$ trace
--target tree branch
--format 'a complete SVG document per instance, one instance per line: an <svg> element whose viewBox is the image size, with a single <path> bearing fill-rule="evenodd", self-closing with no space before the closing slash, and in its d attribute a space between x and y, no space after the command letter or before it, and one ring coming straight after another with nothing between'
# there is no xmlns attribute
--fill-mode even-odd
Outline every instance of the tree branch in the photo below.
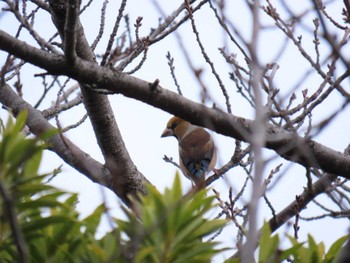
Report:
<svg viewBox="0 0 350 263"><path fill-rule="evenodd" d="M129 195L136 197L138 192L146 193L146 189L143 183L148 182L144 176L139 172L132 161L126 148L120 132L112 109L107 96L96 92L88 85L88 82L80 81L79 82L83 98L84 105L91 122L98 144L105 161L105 165L109 170L112 176L112 187L115 193L125 201ZM90 47L86 39L83 28L77 16L76 19L76 52L77 56L74 66L81 58L93 65L98 66L95 60L95 56ZM54 23L58 30L64 42L66 37L64 29L69 18L67 13L62 11L62 4L68 12L72 7L67 6L67 0L62 0L58 1L48 1L52 10L52 16ZM95 88L100 89L99 83Z"/></svg>
<svg viewBox="0 0 350 263"><path fill-rule="evenodd" d="M311 189L307 188L303 191L303 193L296 198L296 200L291 203L279 213L268 221L272 232L276 231L276 230L294 216L296 212L299 212L306 208L307 204L313 200L318 195L325 192L328 187L330 187L337 177L336 175L331 174L327 174L323 175L320 179L313 184ZM244 247L248 245L246 243L229 259L239 258L241 252L245 249ZM256 241L255 247L259 246L258 245L258 238ZM261 233L261 228L259 232Z"/></svg>
<svg viewBox="0 0 350 263"><path fill-rule="evenodd" d="M65 38L64 47L66 58L70 62L74 63L74 62L76 58L76 34L77 24L79 12L79 5L78 0L70 0L68 1L67 10L67 15L65 23Z"/></svg>
<svg viewBox="0 0 350 263"><path fill-rule="evenodd" d="M30 46L0 30L0 49L1 49L46 70L50 73L56 75L66 75L82 83L88 83L90 88L108 91L116 94L120 93L128 97L136 99L185 119L197 125L203 126L223 135L248 142L250 142L254 121L229 114L215 109L211 109L201 104L192 101L168 90L164 89L159 86L151 88L151 83L145 81L108 68L102 67L96 64L85 61L78 58L76 63L73 66L66 62L63 56L51 54ZM325 172L336 174L346 178L350 179L350 158L337 151L331 149L310 139L303 138L297 134L292 133L270 124L271 125L267 125L266 136L266 148L273 150L286 159L300 164L306 167L322 168Z"/></svg>

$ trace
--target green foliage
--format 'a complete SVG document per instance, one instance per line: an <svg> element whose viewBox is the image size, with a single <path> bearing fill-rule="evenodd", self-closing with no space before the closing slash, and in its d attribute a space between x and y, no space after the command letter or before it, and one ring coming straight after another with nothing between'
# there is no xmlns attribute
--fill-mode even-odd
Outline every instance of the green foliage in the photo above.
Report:
<svg viewBox="0 0 350 263"><path fill-rule="evenodd" d="M76 194L66 192L45 183L51 176L59 171L48 174L39 175L38 171L43 150L46 146L41 139L47 138L54 133L46 134L41 138L27 138L22 132L26 118L26 113L20 113L15 123L11 118L6 126L1 125L0 138L0 183L1 189L0 208L0 256L1 262L20 262L20 246L29 262L172 262L209 262L212 257L223 249L215 249L216 242L203 241L203 237L211 234L223 227L226 221L205 219L204 215L212 209L214 197L206 197L206 192L202 191L190 197L183 198L178 175L171 189L166 189L163 195L154 188L149 186L149 195L140 197L141 203L135 200L135 206L139 212L139 219L130 211L124 208L127 220L115 220L117 226L111 232L107 233L100 239L96 239L96 230L100 223L101 217L106 214L104 204L97 207L93 213L85 218L80 218L75 206L78 201ZM25 244L20 245L16 242L22 236ZM13 229L13 225L17 226L17 230ZM12 212L15 216L11 217Z"/></svg>
<svg viewBox="0 0 350 263"><path fill-rule="evenodd" d="M25 242L22 245L27 253L26 257L32 262L112 262L114 258L119 255L120 234L116 231L107 234L100 241L95 238L96 229L104 212L103 206L98 207L88 218L79 219L79 214L74 208L78 200L76 194L64 192L45 183L53 174L38 175L42 152L45 146L41 138L28 138L21 132L25 124L27 114L23 112L17 118L15 124L11 118L5 127L1 125L0 144L0 183L1 189L0 208L0 256L1 262L19 262L18 246L15 241L16 236L23 236ZM16 234L11 224L17 225L18 229ZM46 139L56 131L43 135ZM15 218L10 217L11 212L15 214ZM105 243L108 238L108 244Z"/></svg>
<svg viewBox="0 0 350 263"><path fill-rule="evenodd" d="M182 194L181 186L178 174L171 189L166 189L163 195L158 192L154 187L148 186L149 196L140 196L141 202L136 205L139 212L139 219L131 212L125 209L128 221L117 220L122 232L126 233L129 239L128 246L131 255L136 255L132 259L133 262L210 262L210 259L223 249L215 249L216 243L209 241L203 241L204 237L224 227L227 221L217 219L213 220L205 219L204 215L212 209L214 197L210 197L206 196L206 191L201 191L195 194L184 198Z"/></svg>
<svg viewBox="0 0 350 263"><path fill-rule="evenodd" d="M280 242L278 234L272 235L268 224L266 222L262 229L260 240L259 255L259 263L274 263L281 262L287 259L293 259L293 263L327 263L336 262L336 257L340 251L342 247L348 238L348 236L341 237L336 241L333 244L327 252L325 250L325 246L323 242L317 244L313 238L309 234L307 242L303 243L299 242L295 239L291 237L288 237L292 245L291 247L285 250L279 250Z"/></svg>

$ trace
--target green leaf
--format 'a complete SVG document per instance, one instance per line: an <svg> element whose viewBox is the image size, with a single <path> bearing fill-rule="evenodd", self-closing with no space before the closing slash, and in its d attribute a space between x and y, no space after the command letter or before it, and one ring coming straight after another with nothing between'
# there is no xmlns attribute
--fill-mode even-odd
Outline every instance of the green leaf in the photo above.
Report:
<svg viewBox="0 0 350 263"><path fill-rule="evenodd" d="M198 227L199 228L195 231L195 235L199 237L203 237L215 232L223 228L224 228L228 221L229 220L221 219L215 219L217 220L205 221L205 223Z"/></svg>
<svg viewBox="0 0 350 263"><path fill-rule="evenodd" d="M121 254L121 251L123 247L121 236L119 229L115 228L117 229L114 229L110 232L105 234L98 242L100 245L104 250L106 254L106 259L102 262L115 262L111 259L116 259L120 260L117 262L127 262L129 261L124 259L125 256Z"/></svg>
<svg viewBox="0 0 350 263"><path fill-rule="evenodd" d="M31 176L35 176L38 172L42 156L42 151L39 151L35 154L29 159L24 163L23 173L25 177Z"/></svg>
<svg viewBox="0 0 350 263"><path fill-rule="evenodd" d="M310 254L310 263L317 263L321 262L324 254L325 249L323 243L317 244L311 235L309 233L308 238L308 242Z"/></svg>
<svg viewBox="0 0 350 263"><path fill-rule="evenodd" d="M32 262L47 262L47 256L48 256L46 252L46 243L44 239L45 238L39 238L35 239L35 242L31 242L31 240L27 240L30 242L28 242L30 251L30 257Z"/></svg>
<svg viewBox="0 0 350 263"><path fill-rule="evenodd" d="M182 190L180 176L178 172L176 172L176 173L173 185L172 190L169 189L169 190L166 189L164 194L166 197L167 193L166 192L169 191L171 196L172 200L178 200L182 198Z"/></svg>
<svg viewBox="0 0 350 263"><path fill-rule="evenodd" d="M185 249L179 253L173 254L172 260L170 262L178 263L185 262L210 262L213 256L213 254L215 254L222 251L223 250L217 250L213 249L213 245L217 244L215 243L211 243L203 242Z"/></svg>
<svg viewBox="0 0 350 263"><path fill-rule="evenodd" d="M55 207L62 206L62 203L56 200L51 200L45 198L45 197L43 198L39 198L39 199L26 202L18 204L18 208L21 209L34 209L51 207Z"/></svg>
<svg viewBox="0 0 350 263"><path fill-rule="evenodd" d="M348 240L349 236L347 235L345 235L337 240L333 243L328 251L325 256L324 263L329 263L333 261L341 250L341 249L347 240Z"/></svg>
<svg viewBox="0 0 350 263"><path fill-rule="evenodd" d="M49 226L53 224L70 223L72 223L72 218L66 216L60 215L58 216L53 216L41 218L36 220L37 221L26 222L22 224L22 228L24 232L28 232L33 231L40 230L45 227Z"/></svg>
<svg viewBox="0 0 350 263"><path fill-rule="evenodd" d="M269 224L265 222L262 228L262 230L260 240L259 261L260 262L272 262L277 257L277 253L279 244L279 239L278 235L272 236L271 237L271 232Z"/></svg>
<svg viewBox="0 0 350 263"><path fill-rule="evenodd" d="M100 222L102 216L106 209L104 204L102 204L96 208L93 213L86 217L85 219L81 220L85 227L85 231L84 232L95 236L96 230Z"/></svg>
<svg viewBox="0 0 350 263"><path fill-rule="evenodd" d="M292 256L296 257L297 254L299 250L303 245L303 243L298 243L294 245L291 248L284 250L280 253L280 257L278 258L282 261L283 260L285 260Z"/></svg>
<svg viewBox="0 0 350 263"><path fill-rule="evenodd" d="M80 244L84 244L84 240L81 240L82 236L79 231L81 226L80 222L76 221L73 219L69 220L62 221L58 224L50 224L49 229L48 227L46 233L49 237L50 235L50 240L47 245L47 248L48 254L54 254L60 244L67 244L69 245L65 248L67 249L67 253L69 253L73 254L74 251L68 251L69 247L70 249L73 243L74 245L74 239L78 237L80 237Z"/></svg>
<svg viewBox="0 0 350 263"><path fill-rule="evenodd" d="M3 131L3 135L5 136L10 135L8 134L15 136L13 137L17 137L20 132L22 131L25 126L28 114L29 113L25 110L22 110L16 117L16 122L10 115L9 117L5 128Z"/></svg>
<svg viewBox="0 0 350 263"><path fill-rule="evenodd" d="M40 194L43 192L54 191L54 189L52 186L43 184L39 181L37 180L40 179L38 175L36 179L35 177L35 180L31 180L24 183L19 182L13 190L17 191L16 192L17 197L20 198L27 196L29 196L29 197L36 194ZM63 190L59 193L64 194Z"/></svg>
<svg viewBox="0 0 350 263"><path fill-rule="evenodd" d="M67 206L68 207L73 208L71 207L75 207L78 202L78 196L77 194L73 194L71 193L70 195L64 202Z"/></svg>
<svg viewBox="0 0 350 263"><path fill-rule="evenodd" d="M144 247L139 250L135 259L135 262L146 262L146 259L150 257L151 257L155 258L151 255L154 255L157 249L156 247L152 246L146 246L148 247ZM157 261L153 261L151 262L155 262Z"/></svg>

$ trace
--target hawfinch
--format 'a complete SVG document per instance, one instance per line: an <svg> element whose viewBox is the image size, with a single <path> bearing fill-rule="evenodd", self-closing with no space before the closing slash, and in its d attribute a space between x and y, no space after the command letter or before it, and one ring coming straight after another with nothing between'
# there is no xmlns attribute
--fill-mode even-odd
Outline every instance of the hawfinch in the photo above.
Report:
<svg viewBox="0 0 350 263"><path fill-rule="evenodd" d="M192 124L178 117L173 117L168 121L166 129L162 133L161 137L175 136L178 141L179 149L179 160L180 168L184 175L194 183L199 188L205 188L205 175L212 170L215 171L214 167L216 163L217 155L215 146L212 138L208 132L203 128Z"/></svg>

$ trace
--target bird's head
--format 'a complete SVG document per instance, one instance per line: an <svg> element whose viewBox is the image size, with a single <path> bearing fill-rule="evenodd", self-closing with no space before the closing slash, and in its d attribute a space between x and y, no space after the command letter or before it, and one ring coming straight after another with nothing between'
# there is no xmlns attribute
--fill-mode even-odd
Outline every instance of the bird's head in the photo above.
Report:
<svg viewBox="0 0 350 263"><path fill-rule="evenodd" d="M186 133L188 133L192 126L190 123L180 118L175 116L176 117L172 117L168 122L166 127L161 136L162 137L166 137L173 136L177 138L177 139L181 139Z"/></svg>

